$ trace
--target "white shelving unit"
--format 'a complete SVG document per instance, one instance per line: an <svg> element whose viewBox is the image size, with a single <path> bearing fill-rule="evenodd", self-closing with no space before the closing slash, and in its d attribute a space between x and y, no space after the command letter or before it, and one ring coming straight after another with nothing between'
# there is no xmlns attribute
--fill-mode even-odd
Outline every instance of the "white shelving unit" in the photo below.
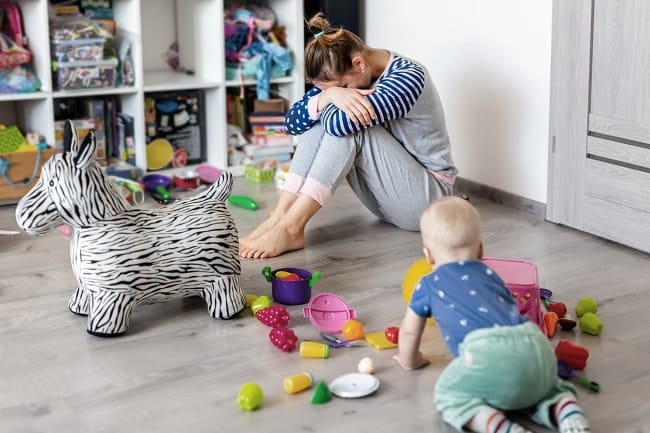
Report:
<svg viewBox="0 0 650 433"><path fill-rule="evenodd" d="M24 131L34 131L44 135L48 143L54 143L54 103L60 98L116 95L119 99L122 111L133 116L135 121L136 165L146 171L146 149L144 111L144 97L150 92L202 90L204 97L204 132L207 163L239 172L237 167L228 167L227 152L226 87L239 87L242 83L225 80L224 29L224 10L230 0L112 0L117 27L127 31L133 39L133 55L135 74L135 85L131 87L66 91L53 91L49 37L48 0L16 0L23 12L25 31L29 39L29 46L34 55L34 69L42 83L42 91L31 94L0 95L0 124L16 124ZM281 95L292 102L301 96L304 90L303 35L303 0L261 0L256 2L239 1L240 4L251 3L267 5L275 11L279 24L286 26L288 45L294 60L294 67L290 76L272 80ZM185 69L193 71L193 75L173 72L165 63L164 54L174 41L178 42L180 63ZM255 86L255 80L245 80L243 86Z"/></svg>

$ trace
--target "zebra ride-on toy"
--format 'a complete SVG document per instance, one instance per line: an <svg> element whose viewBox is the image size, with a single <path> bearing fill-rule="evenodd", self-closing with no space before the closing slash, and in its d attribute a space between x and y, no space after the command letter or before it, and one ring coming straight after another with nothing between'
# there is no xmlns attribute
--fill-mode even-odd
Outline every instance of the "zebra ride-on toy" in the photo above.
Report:
<svg viewBox="0 0 650 433"><path fill-rule="evenodd" d="M73 227L70 248L72 269L78 286L69 301L69 308L74 313L88 316L87 331L96 336L116 336L127 331L131 314L136 305L189 296L200 296L206 301L210 315L215 318L228 319L245 309L246 299L240 284L241 267L238 251L238 233L233 219L225 203L232 189L232 175L225 171L217 181L204 192L166 207L153 209L135 209L122 197L95 160L96 146L94 135L89 132L81 144L72 122L66 121L64 133L64 148L69 150L53 155L43 166L39 181L19 202L15 212L18 225L29 234L41 235L63 224Z"/></svg>

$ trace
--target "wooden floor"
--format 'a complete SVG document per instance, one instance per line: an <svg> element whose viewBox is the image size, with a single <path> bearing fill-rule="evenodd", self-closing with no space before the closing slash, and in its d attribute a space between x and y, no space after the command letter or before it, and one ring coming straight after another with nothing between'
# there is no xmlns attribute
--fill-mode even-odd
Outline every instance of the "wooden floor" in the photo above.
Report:
<svg viewBox="0 0 650 433"><path fill-rule="evenodd" d="M432 405L432 393L437 376L450 360L432 325L427 328L423 350L433 364L422 371L404 372L393 363L391 350L380 352L368 347L336 349L328 360L303 359L296 353L282 353L267 340L268 329L246 311L228 322L211 319L200 299L176 300L163 304L138 307L126 336L106 340L85 333L85 319L68 312L67 300L74 287L68 261L68 240L58 230L38 239L24 234L0 237L0 432L159 432L262 432L266 433L309 432L452 432L441 422ZM603 386L600 396L581 391L581 401L596 433L650 433L650 275L649 256L536 218L528 214L473 198L482 215L487 256L532 260L538 266L542 285L572 308L583 295L597 299L605 329L599 338L572 332L560 335L587 346L591 352L586 374ZM360 204L348 188L342 186L329 205L314 218L307 233L308 249L270 260L243 260L243 286L247 293L270 294L270 287L261 274L262 267L299 267L323 273L312 294L328 291L340 295L353 307L368 331L382 331L386 326L398 325L405 308L401 293L401 281L408 266L422 255L418 233L404 232L377 221ZM310 405L311 391L289 396L282 389L282 378L308 369L319 380L330 382L339 375L356 371L359 360L367 355L375 361L381 386L374 396L357 400L335 399L322 406ZM268 214L278 194L272 185L260 185L237 178L234 193L251 195L263 205L259 211L232 208L241 235L247 233ZM254 412L240 412L235 400L240 386L249 381L258 383L266 393L262 407ZM302 314L302 306L291 306L291 326L301 339L318 339L318 332ZM0 229L15 230L14 206L0 207Z"/></svg>

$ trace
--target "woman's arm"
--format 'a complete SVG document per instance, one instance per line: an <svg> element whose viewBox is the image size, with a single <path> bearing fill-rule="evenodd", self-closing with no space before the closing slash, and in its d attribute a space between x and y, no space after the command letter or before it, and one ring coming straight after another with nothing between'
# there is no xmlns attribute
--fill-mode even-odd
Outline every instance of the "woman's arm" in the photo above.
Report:
<svg viewBox="0 0 650 433"><path fill-rule="evenodd" d="M368 125L356 124L340 108L333 104L328 105L321 113L321 122L326 133L336 136L344 136L361 130L365 128L400 118L404 118L415 104L424 89L425 79L425 72L421 66L403 58L398 58L392 62L389 70L376 84L374 92L366 96L377 117Z"/></svg>
<svg viewBox="0 0 650 433"><path fill-rule="evenodd" d="M292 105L285 116L285 127L288 133L292 135L298 135L302 134L312 127L318 120L310 117L309 108L309 100L322 92L316 86L305 93L303 97Z"/></svg>

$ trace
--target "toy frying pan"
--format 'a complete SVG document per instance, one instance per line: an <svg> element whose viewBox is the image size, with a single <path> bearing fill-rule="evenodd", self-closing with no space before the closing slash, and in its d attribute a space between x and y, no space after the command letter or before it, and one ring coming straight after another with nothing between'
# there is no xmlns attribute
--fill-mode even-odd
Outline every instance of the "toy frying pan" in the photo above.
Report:
<svg viewBox="0 0 650 433"><path fill-rule="evenodd" d="M558 374L561 378L569 380L574 380L587 389L596 393L600 392L600 385L596 382L592 381L585 377L578 376L569 365L562 361L558 361Z"/></svg>

